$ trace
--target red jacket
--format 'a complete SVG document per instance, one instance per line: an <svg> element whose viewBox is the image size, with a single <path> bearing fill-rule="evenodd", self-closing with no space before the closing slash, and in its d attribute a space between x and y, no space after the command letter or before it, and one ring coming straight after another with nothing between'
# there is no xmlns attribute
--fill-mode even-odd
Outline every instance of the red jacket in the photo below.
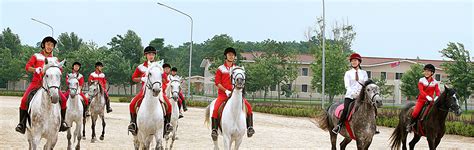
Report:
<svg viewBox="0 0 474 150"><path fill-rule="evenodd" d="M230 68L236 65L232 64L231 66L228 66L224 63L223 65L219 66L215 74L215 85L221 84L224 88L228 90L232 90L233 86L232 84L230 74L231 76ZM218 94L221 95L226 95L225 92L220 89L218 89Z"/></svg>
<svg viewBox="0 0 474 150"><path fill-rule="evenodd" d="M141 64L138 66L137 67L134 72L132 76L132 79L140 77L144 77L145 75L146 70L147 72L148 66L148 62L146 61L142 64ZM142 83L141 81L142 85L144 84L143 80Z"/></svg>
<svg viewBox="0 0 474 150"><path fill-rule="evenodd" d="M92 72L89 77L88 82L89 80L89 83L93 81L98 81L100 85L101 85L105 92L106 90L106 86L105 86L107 82L107 78L106 78L104 73L96 71L94 72Z"/></svg>
<svg viewBox="0 0 474 150"><path fill-rule="evenodd" d="M74 72L73 70L73 72L67 75L66 77L66 81L68 81L68 77L71 75L76 76L78 80L80 88L81 87L82 87L84 83L84 80L83 75L77 72ZM66 82L66 85L69 86L69 82Z"/></svg>
<svg viewBox="0 0 474 150"><path fill-rule="evenodd" d="M36 53L32 56L30 58L28 62L26 64L25 69L28 73L28 68L32 67L35 68L42 67L43 69L45 62L46 58L53 58L53 56L51 54L47 56L46 57L43 51L39 52L41 53ZM35 72L34 74L33 72L33 77L31 83L34 84L41 84L42 80L43 73L38 74Z"/></svg>
<svg viewBox="0 0 474 150"><path fill-rule="evenodd" d="M419 93L418 98L421 99L419 98L426 100L426 96L430 96L430 97L434 98L433 96L436 91L436 96L439 96L440 94L439 86L438 85L438 81L434 80L434 78L427 79L424 77L423 77L419 79L418 85Z"/></svg>
<svg viewBox="0 0 474 150"><path fill-rule="evenodd" d="M168 83L169 83L168 76L166 73L163 73L162 76L162 83L163 81L162 86L162 90L165 91L166 91ZM163 92L163 95L166 96L166 92Z"/></svg>

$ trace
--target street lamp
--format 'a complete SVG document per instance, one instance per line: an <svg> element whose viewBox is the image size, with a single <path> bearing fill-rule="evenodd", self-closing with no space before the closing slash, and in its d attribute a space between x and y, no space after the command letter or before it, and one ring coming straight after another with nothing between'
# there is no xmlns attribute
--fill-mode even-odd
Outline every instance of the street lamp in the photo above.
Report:
<svg viewBox="0 0 474 150"><path fill-rule="evenodd" d="M322 0L323 8L323 19L322 36L322 105L321 103L322 109L324 109L325 93L325 11L324 0Z"/></svg>
<svg viewBox="0 0 474 150"><path fill-rule="evenodd" d="M52 26L48 24L34 18L31 18L31 20L35 21L44 25L48 26L51 30L51 36L54 37L54 30Z"/></svg>
<svg viewBox="0 0 474 150"><path fill-rule="evenodd" d="M191 74L192 58L192 53L193 39L192 41L193 33L193 20L191 16L181 11L169 6L159 2L156 3L158 4L165 7L175 11L188 17L190 17L189 18L191 22L190 40L191 39L189 54L189 63L188 80L188 97L192 96L191 95L190 91L191 85L190 86Z"/></svg>

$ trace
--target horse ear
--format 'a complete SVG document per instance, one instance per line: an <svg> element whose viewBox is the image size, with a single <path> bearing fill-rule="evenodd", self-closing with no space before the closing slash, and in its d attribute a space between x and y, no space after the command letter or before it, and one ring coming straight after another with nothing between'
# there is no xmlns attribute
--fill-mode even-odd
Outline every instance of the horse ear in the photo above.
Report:
<svg viewBox="0 0 474 150"><path fill-rule="evenodd" d="M66 59L65 59L59 63L59 66L62 67L66 64Z"/></svg>
<svg viewBox="0 0 474 150"><path fill-rule="evenodd" d="M243 65L242 67L241 67L244 72L245 70L245 69Z"/></svg>

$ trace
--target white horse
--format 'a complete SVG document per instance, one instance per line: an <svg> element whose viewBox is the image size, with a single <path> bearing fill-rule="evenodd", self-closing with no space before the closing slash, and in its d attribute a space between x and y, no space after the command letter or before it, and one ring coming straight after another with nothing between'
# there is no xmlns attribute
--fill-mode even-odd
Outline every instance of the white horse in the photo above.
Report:
<svg viewBox="0 0 474 150"><path fill-rule="evenodd" d="M233 142L235 142L234 149L238 149L246 132L246 108L244 104L242 91L244 87L245 81L245 72L244 67L231 67L231 80L234 87L233 88L231 97L227 101L227 103L224 107L221 117L220 126L219 135L223 136L224 149L230 150ZM214 106L216 99L206 108L205 123L209 126L213 112ZM214 149L219 149L217 141L214 141Z"/></svg>
<svg viewBox="0 0 474 150"><path fill-rule="evenodd" d="M134 136L134 143L135 149L149 149L151 142L154 136L156 143L155 149L163 149L162 141L164 130L164 111L163 107L161 103L164 99L163 97L162 84L163 64L163 60L158 62L149 63L148 69L145 74L146 80L145 85L141 88L145 88L144 95L141 105L137 113L137 126L138 132L136 136Z"/></svg>
<svg viewBox="0 0 474 150"><path fill-rule="evenodd" d="M67 106L66 110L67 110L65 119L66 123L72 127L73 122L75 123L76 127L74 131L74 138L73 142L74 144L77 138L77 142L76 149L80 149L81 134L80 133L82 127L83 121L83 112L84 108L83 105L82 98L79 94L81 91L78 80L76 76L68 76L69 90L70 91L67 102ZM68 149L71 149L71 129L73 128L69 128L67 132L68 145Z"/></svg>
<svg viewBox="0 0 474 150"><path fill-rule="evenodd" d="M106 124L104 115L105 101L105 92L102 87L98 82L92 82L92 83L89 87L90 105L90 109L89 110L91 114L91 118L92 126L91 124L92 134L91 143L95 143L97 141L95 131L96 122L99 116L101 118L102 122L102 128L103 126L101 137L100 135L100 140L104 140L105 130ZM85 132L85 128L83 132L84 134ZM85 120L84 122L84 127L85 125ZM85 135L82 137L85 138Z"/></svg>
<svg viewBox="0 0 474 150"><path fill-rule="evenodd" d="M33 97L29 104L29 123L27 126L27 136L29 144L29 149L37 149L40 143L42 137L48 140L44 146L44 149L53 149L56 144L58 138L58 134L60 126L61 120L60 112L61 108L59 101L60 101L59 91L61 78L61 72L60 67L62 67L65 61L65 60L59 63L57 62L57 58L53 57L54 58L48 58L45 62L44 70L44 75L42 81L42 86Z"/></svg>
<svg viewBox="0 0 474 150"><path fill-rule="evenodd" d="M170 79L170 84L169 84L166 92L168 93L166 94L172 97L169 97L173 99L173 101L171 101L172 108L171 121L170 121L173 127L173 131L172 131L171 135L166 135L165 137L166 141L166 145L168 145L169 140L170 136L172 140L170 146L169 144L169 149L172 149L174 141L177 139L177 132L179 116L179 109L178 104L180 88L181 81L181 77L177 76L176 77L170 76L169 75Z"/></svg>

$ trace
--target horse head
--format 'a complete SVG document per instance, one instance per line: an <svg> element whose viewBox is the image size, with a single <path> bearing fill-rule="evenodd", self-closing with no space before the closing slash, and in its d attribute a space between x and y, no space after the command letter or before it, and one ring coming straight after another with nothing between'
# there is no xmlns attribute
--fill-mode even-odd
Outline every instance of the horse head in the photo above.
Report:
<svg viewBox="0 0 474 150"><path fill-rule="evenodd" d="M103 92L101 86L98 81L92 81L90 85L89 86L88 94L90 97L90 99L92 99L98 95L98 94Z"/></svg>
<svg viewBox="0 0 474 150"><path fill-rule="evenodd" d="M79 93L79 80L78 82L77 76L70 74L68 76L68 81L67 81L69 85L68 88L70 92L69 95L72 99L73 98Z"/></svg>
<svg viewBox="0 0 474 150"><path fill-rule="evenodd" d="M455 113L458 116L460 116L462 112L461 108L459 104L459 101L456 95L456 90L452 88L450 88L445 85L444 87L445 89L438 100L436 100L435 104L437 108L443 111L447 111Z"/></svg>
<svg viewBox="0 0 474 150"><path fill-rule="evenodd" d="M232 83L234 86L234 88L239 89L239 90L244 88L245 86L245 81L246 77L245 75L245 71L244 67L241 67L235 66L231 68L231 79Z"/></svg>
<svg viewBox="0 0 474 150"><path fill-rule="evenodd" d="M58 62L58 60L55 56L51 58L47 58L45 62L43 79L42 80L42 87L47 93L50 98L52 103L55 104L59 101L60 96L59 95L60 84L61 78L61 69L65 62L65 60Z"/></svg>
<svg viewBox="0 0 474 150"><path fill-rule="evenodd" d="M164 71L162 67L162 66L164 62L165 61L161 60L157 62L153 62L149 63L148 69L145 75L147 79L146 84L146 88L152 91L153 92L153 96L156 97L159 95L162 89L162 75Z"/></svg>
<svg viewBox="0 0 474 150"><path fill-rule="evenodd" d="M171 76L170 77L170 82L171 92L173 100L178 101L179 94L180 90L181 80L182 78L178 76L175 77Z"/></svg>
<svg viewBox="0 0 474 150"><path fill-rule="evenodd" d="M359 97L360 101L365 103L370 104L375 107L380 107L383 105L381 100L380 93L380 88L373 81L369 79L369 80L365 82L362 86L362 88Z"/></svg>

